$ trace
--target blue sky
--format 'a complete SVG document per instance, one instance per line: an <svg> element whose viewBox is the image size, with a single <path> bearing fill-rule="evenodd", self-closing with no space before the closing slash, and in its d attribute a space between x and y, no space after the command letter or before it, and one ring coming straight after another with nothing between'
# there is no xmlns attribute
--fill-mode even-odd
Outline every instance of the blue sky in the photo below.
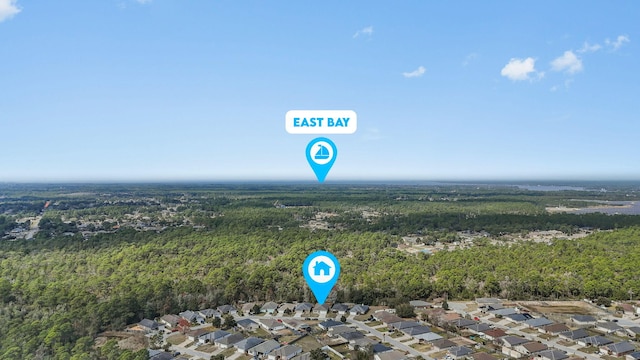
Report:
<svg viewBox="0 0 640 360"><path fill-rule="evenodd" d="M0 0L0 135L0 181L257 180L316 180L303 152L313 135L289 135L284 128L285 112L294 109L350 109L358 112L358 131L352 135L331 135L340 153L326 180L599 179L640 179L640 99L640 29L637 25L640 3L632 1L586 3L582 1L487 2L254 1L136 0L68 1Z"/></svg>

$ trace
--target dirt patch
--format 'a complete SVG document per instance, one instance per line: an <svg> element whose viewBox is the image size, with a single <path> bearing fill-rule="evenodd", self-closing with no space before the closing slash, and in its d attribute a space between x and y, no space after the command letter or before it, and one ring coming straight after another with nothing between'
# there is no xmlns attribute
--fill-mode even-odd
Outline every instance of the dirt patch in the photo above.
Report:
<svg viewBox="0 0 640 360"><path fill-rule="evenodd" d="M601 313L599 309L590 304L580 301L527 301L518 303L519 306L533 312L544 314L559 314L582 315L597 315Z"/></svg>

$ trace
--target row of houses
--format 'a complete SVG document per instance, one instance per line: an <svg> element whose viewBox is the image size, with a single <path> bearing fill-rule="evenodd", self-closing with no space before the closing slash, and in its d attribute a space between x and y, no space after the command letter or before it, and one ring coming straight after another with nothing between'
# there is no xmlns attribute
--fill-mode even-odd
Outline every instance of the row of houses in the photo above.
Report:
<svg viewBox="0 0 640 360"><path fill-rule="evenodd" d="M358 305L341 303L337 303L330 306L326 304L321 304L317 303L314 305L310 303L306 302L294 304L290 303L285 303L279 304L275 302L266 302L260 306L260 313L272 314L289 312L304 313L315 313L322 317L326 316L329 311L342 315L359 315L366 314L369 310L369 306L362 304ZM243 306L243 311L248 314L258 304L254 303L248 303Z"/></svg>
<svg viewBox="0 0 640 360"><path fill-rule="evenodd" d="M267 340L255 337L246 337L240 333L232 333L222 330L210 331L199 329L187 333L188 339L193 342L197 342L201 344L213 344L222 349L235 348L240 353L263 359L276 360L290 360L303 353L301 348L294 345L281 345L277 340Z"/></svg>

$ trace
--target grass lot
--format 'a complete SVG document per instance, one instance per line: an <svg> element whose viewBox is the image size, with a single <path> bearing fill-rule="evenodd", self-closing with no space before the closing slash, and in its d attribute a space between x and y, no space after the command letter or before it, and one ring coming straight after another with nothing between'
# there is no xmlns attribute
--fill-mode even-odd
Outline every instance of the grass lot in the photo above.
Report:
<svg viewBox="0 0 640 360"><path fill-rule="evenodd" d="M252 359L252 357L248 355L241 355L241 356L236 359L239 360L248 360Z"/></svg>
<svg viewBox="0 0 640 360"><path fill-rule="evenodd" d="M573 342L564 340L561 340L557 341L558 344L564 346L571 347L569 346L573 346L576 344Z"/></svg>
<svg viewBox="0 0 640 360"><path fill-rule="evenodd" d="M253 332L253 333L255 337L264 338L270 338L271 336L271 334L262 328L258 328L258 329Z"/></svg>
<svg viewBox="0 0 640 360"><path fill-rule="evenodd" d="M523 329L521 331L526 333L533 334L537 333L539 332L535 329L527 328Z"/></svg>
<svg viewBox="0 0 640 360"><path fill-rule="evenodd" d="M225 350L221 353L219 354L223 355L226 358L231 356L232 355L236 352L236 349L234 348L230 348Z"/></svg>
<svg viewBox="0 0 640 360"><path fill-rule="evenodd" d="M495 323L499 322L503 319L501 318L493 317L488 319L490 320L488 321L491 321Z"/></svg>
<svg viewBox="0 0 640 360"><path fill-rule="evenodd" d="M428 344L423 344L417 343L409 346L411 347L417 350L417 351L424 352L430 351L432 348L432 346Z"/></svg>
<svg viewBox="0 0 640 360"><path fill-rule="evenodd" d="M446 349L445 351L442 351L434 353L429 355L430 357L436 359L440 359L445 357L447 353Z"/></svg>
<svg viewBox="0 0 640 360"><path fill-rule="evenodd" d="M404 336L404 334L402 333L397 331L393 331L390 335L391 338L398 338Z"/></svg>
<svg viewBox="0 0 640 360"><path fill-rule="evenodd" d="M213 353L217 348L215 345L209 344L205 344L207 345L203 345L196 348L195 350L209 353Z"/></svg>
<svg viewBox="0 0 640 360"><path fill-rule="evenodd" d="M175 334L170 336L165 340L169 343L173 345L177 345L184 342L186 340L186 336L181 334Z"/></svg>
<svg viewBox="0 0 640 360"><path fill-rule="evenodd" d="M550 340L550 339L558 337L556 336L558 335L545 334L542 334L538 335L538 337L546 340Z"/></svg>
<svg viewBox="0 0 640 360"><path fill-rule="evenodd" d="M378 326L384 324L380 321L370 321L372 322L367 322L366 324L371 327L373 327Z"/></svg>
<svg viewBox="0 0 640 360"><path fill-rule="evenodd" d="M359 321L365 321L371 317L371 316L366 314L364 315L358 315L354 316L354 320Z"/></svg>
<svg viewBox="0 0 640 360"><path fill-rule="evenodd" d="M341 345L333 347L333 349L339 352L344 355L348 354L350 351L348 347L348 345L344 344L342 345Z"/></svg>
<svg viewBox="0 0 640 360"><path fill-rule="evenodd" d="M589 354L593 354L598 352L599 350L598 348L593 346L591 346L587 347L579 348L578 351L581 351Z"/></svg>
<svg viewBox="0 0 640 360"><path fill-rule="evenodd" d="M312 350L318 348L322 347L322 345L316 341L314 337L309 336L305 336L299 340L294 343L297 346L301 347L303 350L303 352L307 352Z"/></svg>

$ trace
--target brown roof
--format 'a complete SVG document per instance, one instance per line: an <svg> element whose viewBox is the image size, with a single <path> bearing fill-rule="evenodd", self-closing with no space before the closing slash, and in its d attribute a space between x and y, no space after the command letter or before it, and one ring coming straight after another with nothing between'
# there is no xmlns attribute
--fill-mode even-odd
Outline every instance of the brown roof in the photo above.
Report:
<svg viewBox="0 0 640 360"><path fill-rule="evenodd" d="M548 349L548 346L542 343L536 342L530 342L522 345L525 349L531 353L542 351Z"/></svg>
<svg viewBox="0 0 640 360"><path fill-rule="evenodd" d="M563 324L552 324L543 327L543 330L550 333L558 333L571 330L570 329L570 328Z"/></svg>
<svg viewBox="0 0 640 360"><path fill-rule="evenodd" d="M487 353L481 352L480 353L476 353L471 355L472 356L474 360L497 360L497 358Z"/></svg>
<svg viewBox="0 0 640 360"><path fill-rule="evenodd" d="M491 329L484 331L485 334L494 338L499 338L507 335L503 330L499 329Z"/></svg>

